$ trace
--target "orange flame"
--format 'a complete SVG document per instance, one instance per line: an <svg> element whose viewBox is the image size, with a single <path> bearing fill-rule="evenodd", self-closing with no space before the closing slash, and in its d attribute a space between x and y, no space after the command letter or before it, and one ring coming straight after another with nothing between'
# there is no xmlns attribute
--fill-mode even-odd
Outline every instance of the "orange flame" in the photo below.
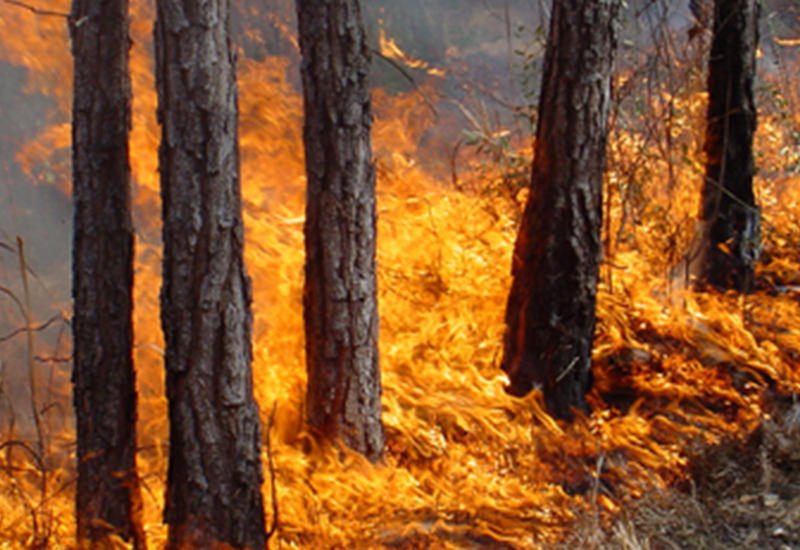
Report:
<svg viewBox="0 0 800 550"><path fill-rule="evenodd" d="M284 58L268 57L261 61L244 60L239 64L241 149L248 268L254 283L254 366L257 398L264 414L277 402L273 442L282 545L306 548L416 547L459 548L480 540L534 549L560 535L579 508L595 506L610 512L651 487L662 487L681 475L686 441L697 438L710 442L755 424L763 413L763 385L770 379L786 390L800 390L799 259L791 247L800 240L800 178L785 171L758 181L770 255L760 272L776 286L750 296L697 294L679 289L672 252L684 250L691 239L702 166L698 133L704 112L705 94L698 92L654 100L648 108L659 118L666 98L677 115L671 137L687 146L669 182L667 165L640 133L619 126L611 138L612 157L628 164L612 165L608 178L609 227L615 246L607 261L598 299L598 333L594 353L598 386L590 397L598 412L567 427L543 412L537 392L521 400L504 393L505 377L497 367L515 228L514 213L491 197L455 190L416 161L434 117L418 95L374 91L374 143L379 171L379 271L384 418L388 446L385 464L374 466L359 457L318 446L303 424L304 367L301 304L303 253L304 180L301 99L286 75L296 69ZM131 138L137 241L135 334L140 401L140 473L145 489L146 529L150 548L162 547L167 533L161 519L168 444L162 366L163 341L158 321L160 254L156 105L149 46L153 9L149 2L132 2L133 128ZM64 22L0 3L0 59L28 69L27 93L50 96L61 116L16 155L31 180L69 190L68 172L38 178L38 167L69 146L70 60ZM40 468L22 451L0 457L0 466L19 468L0 493L0 543L27 548L45 527L33 528L29 517L46 517L50 547L71 545L74 536L69 461L50 459ZM786 152L790 139L780 118L768 114L760 120L758 140L761 164L798 162L797 153ZM381 53L413 67L432 68L406 55L381 33ZM648 178L645 198L630 212L635 183L625 180L627 168L639 178ZM47 471L48 493L38 500L40 472ZM57 439L68 454L73 436L67 428ZM68 10L67 0L51 0L48 9ZM648 166L634 165L644 155Z"/></svg>

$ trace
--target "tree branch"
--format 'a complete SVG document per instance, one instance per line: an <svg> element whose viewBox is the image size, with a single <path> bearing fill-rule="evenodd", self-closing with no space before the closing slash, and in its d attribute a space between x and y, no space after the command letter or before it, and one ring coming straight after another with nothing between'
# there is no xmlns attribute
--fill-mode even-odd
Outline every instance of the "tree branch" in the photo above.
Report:
<svg viewBox="0 0 800 550"><path fill-rule="evenodd" d="M27 327L19 328L14 330L8 334L0 337L0 343L7 341L20 334L28 331L37 332L42 331L47 328L52 324L60 319L62 319L62 315L55 315L49 319L45 322L35 327Z"/></svg>
<svg viewBox="0 0 800 550"><path fill-rule="evenodd" d="M371 53L375 55L389 64L399 72L405 79L409 81L414 88L422 97L427 106L430 108L435 118L438 118L438 113L433 102L430 98L420 87L414 78L399 63L382 53L378 49L370 48Z"/></svg>
<svg viewBox="0 0 800 550"><path fill-rule="evenodd" d="M19 7L28 10L37 15L46 16L52 16L63 17L67 19L71 18L69 13L62 12L40 9L25 3L21 2L17 0L3 0L5 3Z"/></svg>
<svg viewBox="0 0 800 550"><path fill-rule="evenodd" d="M277 530L279 518L278 511L278 506L276 490L275 471L273 461L271 443L271 433L274 421L278 401L274 401L267 425L266 449L271 488L271 496L273 512L273 518L272 525L267 533L266 539L268 544L269 540Z"/></svg>

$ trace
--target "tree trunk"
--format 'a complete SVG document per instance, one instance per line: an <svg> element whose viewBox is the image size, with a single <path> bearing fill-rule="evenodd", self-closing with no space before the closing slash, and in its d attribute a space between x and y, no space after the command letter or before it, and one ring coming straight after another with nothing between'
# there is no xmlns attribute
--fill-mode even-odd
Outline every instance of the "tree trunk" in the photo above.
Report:
<svg viewBox="0 0 800 550"><path fill-rule="evenodd" d="M237 136L237 94L234 53L229 39L229 4L227 0L158 0L155 32L157 85L162 132L160 162L164 224L163 229L164 254L161 305L166 347L166 381L170 426L170 447L165 516L169 529L168 548L205 548L226 545L237 548L264 548L266 540L261 484L260 425L258 408L254 399L251 366L251 286L243 261L244 234L241 209L239 154Z"/></svg>
<svg viewBox="0 0 800 550"><path fill-rule="evenodd" d="M140 516L141 504L135 460L136 444L136 395L132 348L133 233L130 208L130 170L128 154L131 91L128 70L128 0L73 0L70 29L74 59L74 91L72 135L73 161L74 238L73 251L73 292L74 402L76 418L78 472L76 496L77 535L81 546L103 545L104 537L114 535L132 543L135 548L143 548L144 540Z"/></svg>
<svg viewBox="0 0 800 550"><path fill-rule="evenodd" d="M716 0L714 4L714 26L708 78L709 102L704 150L706 157L706 174L702 194L701 226L703 231L699 258L699 282L725 289L750 290L753 282L754 265L760 255L760 213L756 205L752 182L755 168L752 146L756 125L756 110L753 93L756 65L756 51L758 40L758 3L754 0Z"/></svg>
<svg viewBox="0 0 800 550"><path fill-rule="evenodd" d="M598 264L601 254L602 188L610 97L610 77L617 38L617 19L621 1L570 0L554 2L543 77L532 177L532 191L525 208L512 262L513 279L506 310L506 332L502 365L510 379L509 393L520 396L539 386L543 392L547 409L558 417L569 419L572 415L571 407L587 410L585 395L591 387L591 351L595 325L595 310Z"/></svg>
<svg viewBox="0 0 800 550"><path fill-rule="evenodd" d="M371 110L366 83L369 61L359 2L355 0L298 0L297 5L302 63L305 114L304 137L306 155L307 197L305 232L306 251L304 305L308 383L307 397L309 423L332 440L340 439L375 462L381 457L384 439L380 413L380 374L378 360L378 319L375 265L376 212L375 207L375 175L370 142Z"/></svg>

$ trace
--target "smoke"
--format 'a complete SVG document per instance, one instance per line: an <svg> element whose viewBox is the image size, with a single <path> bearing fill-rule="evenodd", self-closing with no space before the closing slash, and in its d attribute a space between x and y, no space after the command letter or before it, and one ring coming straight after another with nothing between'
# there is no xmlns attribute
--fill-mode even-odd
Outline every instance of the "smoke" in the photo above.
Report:
<svg viewBox="0 0 800 550"><path fill-rule="evenodd" d="M36 331L32 350L34 375L40 382L39 403L45 405L67 406L65 397L59 388L67 387L68 363L60 361L70 353L68 326L64 320L69 310L69 266L71 234L71 212L69 199L60 188L68 171L68 152L64 150L51 151L33 170L26 173L20 161L26 160L20 152L50 125L65 121L67 114L59 112L54 102L41 94L26 92L27 70L7 63L0 63L0 214L0 310L0 338L8 338L0 344L0 429L5 433L13 424L18 433L29 436L31 428L28 343L25 332L14 332L25 327L27 311L34 327L48 326ZM28 291L26 296L17 238L22 239Z"/></svg>

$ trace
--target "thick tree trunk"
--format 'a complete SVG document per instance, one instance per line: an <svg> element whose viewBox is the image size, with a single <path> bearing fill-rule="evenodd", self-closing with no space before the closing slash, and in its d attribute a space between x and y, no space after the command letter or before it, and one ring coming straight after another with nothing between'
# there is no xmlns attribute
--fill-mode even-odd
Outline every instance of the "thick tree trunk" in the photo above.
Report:
<svg viewBox="0 0 800 550"><path fill-rule="evenodd" d="M144 541L139 514L141 506L135 460L136 444L136 395L132 348L133 233L130 209L130 171L128 153L131 91L128 70L128 0L74 0L70 20L70 29L74 59L73 145L73 198L74 202L73 289L74 403L76 415L78 472L76 498L77 532L80 545L102 544L107 535L116 535L142 549Z"/></svg>
<svg viewBox="0 0 800 550"><path fill-rule="evenodd" d="M375 236L376 232L375 179L370 140L371 118L370 100L366 86L369 58L358 0L298 0L297 5L302 62L305 114L304 139L306 153L307 197L305 232L306 252L304 304L308 382L307 401L309 423L330 438L341 440L374 461L381 457L384 439L380 413L380 374L378 360L378 319L375 266Z"/></svg>
<svg viewBox="0 0 800 550"><path fill-rule="evenodd" d="M261 484L260 425L258 409L254 399L251 366L251 286L243 261L244 233L241 210L239 153L237 139L237 95L234 54L228 33L229 0L158 0L155 33L157 83L162 134L160 161L164 225L163 230L164 254L161 305L166 347L166 380L170 426L170 448L165 516L169 529L169 548L207 548L225 544L237 548L263 548L266 541Z"/></svg>
<svg viewBox="0 0 800 550"><path fill-rule="evenodd" d="M755 263L760 253L760 213L756 205L752 183L754 172L753 139L756 127L756 110L753 93L758 37L758 4L756 0L716 0L714 7L714 27L708 77L709 101L704 151L706 155L706 175L702 195L701 225L702 229L701 251L698 258L700 282L710 284L720 288L747 291L752 287Z"/></svg>
<svg viewBox="0 0 800 550"><path fill-rule="evenodd" d="M610 77L617 38L616 21L620 8L620 0L570 0L554 2L544 68L532 178L532 191L524 212L512 262L513 280L506 311L506 333L502 366L510 378L509 394L524 395L536 386L542 389L548 411L568 420L572 415L571 406L586 411L585 395L591 387L591 351L595 325L595 310L598 264L601 254L602 188L610 97Z"/></svg>

